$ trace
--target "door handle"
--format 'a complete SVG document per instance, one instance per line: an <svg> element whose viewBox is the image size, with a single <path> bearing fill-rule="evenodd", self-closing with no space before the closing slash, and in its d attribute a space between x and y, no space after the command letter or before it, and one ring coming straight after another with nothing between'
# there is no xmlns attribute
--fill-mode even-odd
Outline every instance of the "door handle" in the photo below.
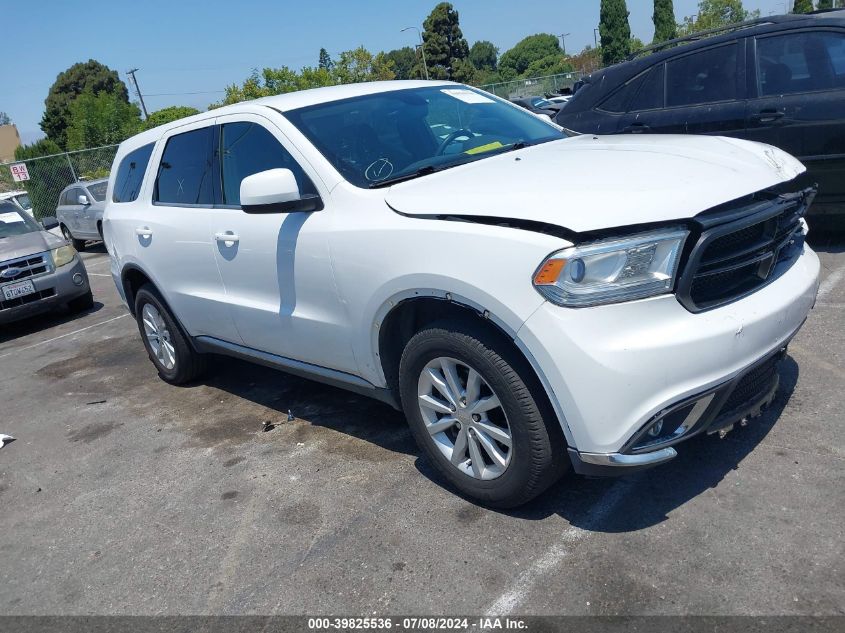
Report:
<svg viewBox="0 0 845 633"><path fill-rule="evenodd" d="M235 243L239 242L239 236L232 232L229 231L225 232L219 232L214 235L214 239L218 242L231 243Z"/></svg>
<svg viewBox="0 0 845 633"><path fill-rule="evenodd" d="M752 119L757 121L761 123L770 123L783 118L785 116L785 112L779 110L772 109L768 110L763 110L753 115L752 114Z"/></svg>
<svg viewBox="0 0 845 633"><path fill-rule="evenodd" d="M623 129L623 132L632 133L636 134L639 133L650 132L651 128L647 125L643 123L633 123Z"/></svg>
<svg viewBox="0 0 845 633"><path fill-rule="evenodd" d="M136 236L145 237L152 237L152 230L147 227L139 227L135 229Z"/></svg>

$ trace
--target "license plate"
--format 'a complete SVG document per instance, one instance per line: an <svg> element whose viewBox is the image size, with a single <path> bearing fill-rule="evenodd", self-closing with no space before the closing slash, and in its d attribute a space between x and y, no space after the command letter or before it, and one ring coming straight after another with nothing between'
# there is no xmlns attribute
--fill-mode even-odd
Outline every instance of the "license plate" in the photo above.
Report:
<svg viewBox="0 0 845 633"><path fill-rule="evenodd" d="M2 287L4 298L5 300L9 300L35 293L36 291L32 281L27 280L7 285Z"/></svg>

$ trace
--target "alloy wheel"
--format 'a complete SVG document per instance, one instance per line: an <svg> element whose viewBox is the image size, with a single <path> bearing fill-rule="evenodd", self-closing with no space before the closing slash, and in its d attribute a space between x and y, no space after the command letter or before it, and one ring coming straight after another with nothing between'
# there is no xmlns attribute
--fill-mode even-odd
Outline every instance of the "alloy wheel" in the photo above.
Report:
<svg viewBox="0 0 845 633"><path fill-rule="evenodd" d="M150 303L145 303L142 310L142 320L145 336L154 355L163 368L169 371L174 369L176 365L176 354L169 330L158 309Z"/></svg>
<svg viewBox="0 0 845 633"><path fill-rule="evenodd" d="M447 357L439 357L430 361L423 369L418 380L418 405L428 432L438 449L456 469L473 478L484 480L495 479L504 473L511 461L513 442L512 434L505 412L497 395L478 371L461 361Z"/></svg>

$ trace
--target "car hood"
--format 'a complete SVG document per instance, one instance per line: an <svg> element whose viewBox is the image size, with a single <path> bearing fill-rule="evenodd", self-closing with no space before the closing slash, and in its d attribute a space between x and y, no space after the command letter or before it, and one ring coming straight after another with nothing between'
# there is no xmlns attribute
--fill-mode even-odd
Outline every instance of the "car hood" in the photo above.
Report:
<svg viewBox="0 0 845 633"><path fill-rule="evenodd" d="M555 225L577 232L687 218L718 205L796 178L805 168L799 161L773 146L723 137L664 135L630 136L600 136L584 135L508 152L389 187L385 201L399 213L414 216L455 216L527 220Z"/></svg>
<svg viewBox="0 0 845 633"><path fill-rule="evenodd" d="M39 231L0 239L0 261L5 261L47 251L56 248L65 244L65 240L45 231Z"/></svg>

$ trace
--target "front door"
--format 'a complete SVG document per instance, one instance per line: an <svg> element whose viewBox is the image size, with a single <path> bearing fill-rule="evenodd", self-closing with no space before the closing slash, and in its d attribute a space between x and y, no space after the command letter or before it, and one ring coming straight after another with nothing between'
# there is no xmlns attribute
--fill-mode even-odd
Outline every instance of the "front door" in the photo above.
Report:
<svg viewBox="0 0 845 633"><path fill-rule="evenodd" d="M241 114L221 117L218 150L221 167L222 208L218 208L210 228L215 244L215 253L234 321L245 345L257 350L346 372L356 372L357 368L345 329L345 312L336 292L328 243L334 209L326 191L317 189L315 174L306 172L302 158L272 121L259 115ZM246 176L274 168L288 168L294 173L301 193L320 194L326 207L316 212L248 214L240 209L240 183Z"/></svg>

